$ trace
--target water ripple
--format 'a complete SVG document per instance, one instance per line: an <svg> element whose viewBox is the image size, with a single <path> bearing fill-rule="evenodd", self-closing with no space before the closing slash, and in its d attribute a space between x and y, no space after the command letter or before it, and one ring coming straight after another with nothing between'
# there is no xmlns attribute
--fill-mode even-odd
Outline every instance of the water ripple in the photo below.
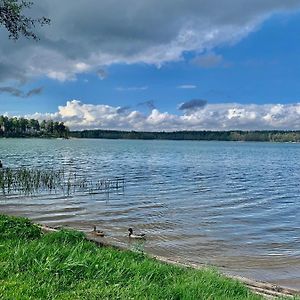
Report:
<svg viewBox="0 0 300 300"><path fill-rule="evenodd" d="M82 193L69 197L57 194L20 197L19 195L0 196L0 208L2 212L30 217L39 222L52 225L69 226L88 232L96 225L107 232L107 240L114 243L134 247L142 248L154 254L164 255L181 260L215 265L228 272L270 281L292 287L300 288L300 171L300 144L204 142L84 140L51 140L1 139L0 143L1 159L7 167L62 168L94 180L113 177L126 177L125 191L91 195ZM128 240L126 229L130 226L146 233L148 237L146 244L136 245Z"/></svg>

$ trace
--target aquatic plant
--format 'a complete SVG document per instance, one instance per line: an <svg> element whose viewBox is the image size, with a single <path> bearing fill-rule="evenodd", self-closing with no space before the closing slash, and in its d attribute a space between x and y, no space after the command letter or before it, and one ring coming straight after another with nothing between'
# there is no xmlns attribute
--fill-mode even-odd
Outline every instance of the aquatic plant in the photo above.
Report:
<svg viewBox="0 0 300 300"><path fill-rule="evenodd" d="M60 192L68 195L79 192L88 193L93 193L108 192L115 190L124 189L125 182L124 178L119 178L101 179L94 182L90 179L77 175L76 172L67 172L63 169L56 170L52 169L49 170L41 169L19 168L17 169L5 168L0 170L0 188L3 194L24 194L26 195L44 192Z"/></svg>

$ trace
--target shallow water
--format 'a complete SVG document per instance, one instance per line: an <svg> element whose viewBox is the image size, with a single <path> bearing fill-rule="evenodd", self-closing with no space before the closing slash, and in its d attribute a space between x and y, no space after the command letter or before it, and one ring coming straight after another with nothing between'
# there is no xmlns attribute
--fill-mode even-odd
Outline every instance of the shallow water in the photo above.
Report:
<svg viewBox="0 0 300 300"><path fill-rule="evenodd" d="M300 144L217 142L174 141L85 140L0 139L0 158L6 167L64 168L78 173L94 180L117 177L125 177L125 190L90 195L83 193L70 196L59 194L28 196L11 195L7 196L0 194L0 211L29 217L38 222L50 225L61 225L74 227L89 232L94 224L107 233L107 241L183 261L215 265L223 271L300 289ZM127 227L132 227L147 234L148 238L145 243L128 241L127 234Z"/></svg>

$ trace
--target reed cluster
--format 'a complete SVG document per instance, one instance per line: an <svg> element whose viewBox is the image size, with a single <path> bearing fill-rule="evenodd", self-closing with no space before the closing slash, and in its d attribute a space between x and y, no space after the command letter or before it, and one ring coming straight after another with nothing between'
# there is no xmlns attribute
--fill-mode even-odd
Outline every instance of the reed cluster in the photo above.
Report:
<svg viewBox="0 0 300 300"><path fill-rule="evenodd" d="M69 195L79 192L93 193L108 192L115 190L124 189L125 182L124 178L100 179L95 182L90 179L88 179L73 172L67 172L63 169L57 170L52 169L50 170L39 169L21 168L15 169L5 168L0 170L0 189L3 194L23 194L27 195L40 193L45 192L53 193L51 192L61 193Z"/></svg>

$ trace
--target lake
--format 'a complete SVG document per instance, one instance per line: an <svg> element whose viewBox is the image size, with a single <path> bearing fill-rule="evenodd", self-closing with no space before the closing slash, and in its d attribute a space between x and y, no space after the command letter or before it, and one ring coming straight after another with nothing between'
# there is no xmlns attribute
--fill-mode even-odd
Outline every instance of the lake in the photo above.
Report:
<svg viewBox="0 0 300 300"><path fill-rule="evenodd" d="M106 178L125 177L125 189L96 194L80 193L68 196L60 193L45 194L30 196L0 194L0 209L2 213L26 216L38 222L52 226L70 226L87 232L91 231L94 224L107 233L106 241L185 262L218 266L221 271L275 283L288 287L300 289L300 144L182 141L102 140L75 139L67 140L23 139L0 139L0 157L5 167L17 168L22 166L47 169L62 168L94 180ZM146 233L147 237L146 243L131 243L127 236L127 227L132 227L138 231Z"/></svg>

